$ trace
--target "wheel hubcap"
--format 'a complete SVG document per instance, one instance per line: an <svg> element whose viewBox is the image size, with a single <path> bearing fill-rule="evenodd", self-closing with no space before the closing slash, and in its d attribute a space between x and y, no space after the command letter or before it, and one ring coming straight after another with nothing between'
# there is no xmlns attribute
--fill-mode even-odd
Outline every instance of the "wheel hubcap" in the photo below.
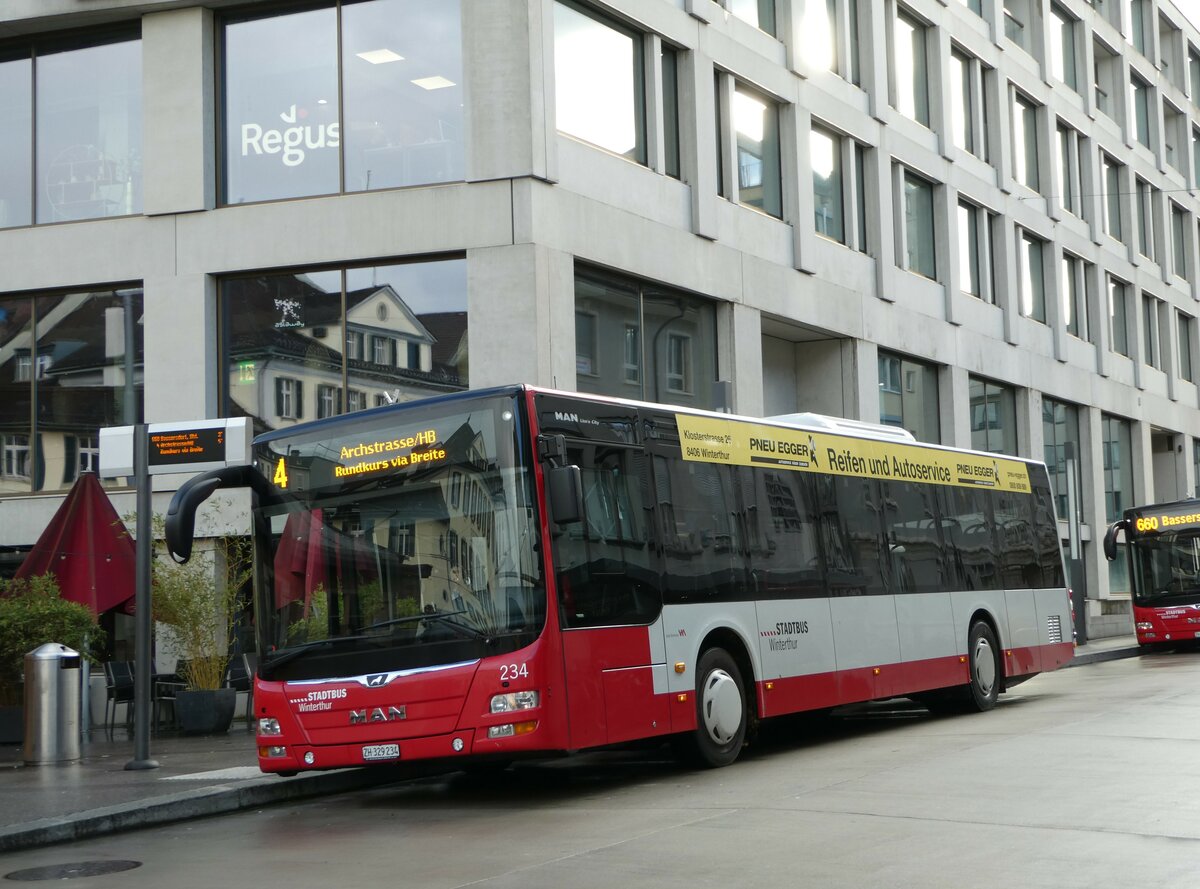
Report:
<svg viewBox="0 0 1200 889"><path fill-rule="evenodd" d="M708 674L703 690L702 707L703 719L707 733L716 743L723 745L729 743L736 735L741 724L743 707L739 688L735 680L725 670L717 669Z"/></svg>
<svg viewBox="0 0 1200 889"><path fill-rule="evenodd" d="M982 638L977 640L974 655L975 677L977 686L981 694L989 697L996 682L996 665L992 650L987 640Z"/></svg>

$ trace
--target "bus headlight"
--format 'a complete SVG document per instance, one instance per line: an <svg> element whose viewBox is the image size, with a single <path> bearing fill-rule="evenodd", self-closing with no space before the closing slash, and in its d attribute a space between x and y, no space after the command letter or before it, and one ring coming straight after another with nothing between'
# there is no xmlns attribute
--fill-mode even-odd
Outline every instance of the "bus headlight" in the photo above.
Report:
<svg viewBox="0 0 1200 889"><path fill-rule="evenodd" d="M538 691L528 690L519 692L500 694L492 697L490 703L490 712L494 714L499 713L504 713L535 708L539 706L540 696Z"/></svg>
<svg viewBox="0 0 1200 889"><path fill-rule="evenodd" d="M258 721L258 728L257 733L261 736L278 736L282 734L278 720L274 718L260 718Z"/></svg>

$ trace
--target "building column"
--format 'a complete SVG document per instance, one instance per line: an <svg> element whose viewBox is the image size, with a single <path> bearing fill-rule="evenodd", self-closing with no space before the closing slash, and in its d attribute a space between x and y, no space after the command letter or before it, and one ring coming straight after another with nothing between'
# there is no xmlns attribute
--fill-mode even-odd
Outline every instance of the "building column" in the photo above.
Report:
<svg viewBox="0 0 1200 889"><path fill-rule="evenodd" d="M764 392L762 372L762 336L760 311L738 303L731 303L727 310L718 314L718 321L724 315L727 323L719 323L719 330L727 333L718 344L718 380L731 380L733 388L732 410L741 415L757 417L762 416L764 409Z"/></svg>
<svg viewBox="0 0 1200 889"><path fill-rule="evenodd" d="M146 216L211 209L216 206L215 64L214 57L215 36L212 10L190 8L149 14L142 17L143 88L145 125L143 129L143 208Z"/></svg>
<svg viewBox="0 0 1200 889"><path fill-rule="evenodd" d="M574 295L573 256L530 243L467 250L468 334L470 338L470 384L472 388L519 383L526 383L571 390L575 388ZM471 331L483 332L471 337Z"/></svg>
<svg viewBox="0 0 1200 889"><path fill-rule="evenodd" d="M216 282L211 276L196 274L176 277L148 277L144 280L142 331L145 374L143 380L144 415L146 422L182 421L217 417L223 412L218 400L218 380L230 371L220 363L217 340Z"/></svg>

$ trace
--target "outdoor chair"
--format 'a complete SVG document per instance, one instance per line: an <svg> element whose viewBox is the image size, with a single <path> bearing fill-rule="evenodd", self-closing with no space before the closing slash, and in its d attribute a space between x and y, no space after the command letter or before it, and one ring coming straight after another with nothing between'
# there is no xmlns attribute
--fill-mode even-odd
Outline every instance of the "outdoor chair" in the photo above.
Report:
<svg viewBox="0 0 1200 889"><path fill-rule="evenodd" d="M118 704L126 704L126 724L132 722L134 695L133 663L126 661L111 661L104 664L106 687L106 699L105 720L107 732L110 738L113 733Z"/></svg>

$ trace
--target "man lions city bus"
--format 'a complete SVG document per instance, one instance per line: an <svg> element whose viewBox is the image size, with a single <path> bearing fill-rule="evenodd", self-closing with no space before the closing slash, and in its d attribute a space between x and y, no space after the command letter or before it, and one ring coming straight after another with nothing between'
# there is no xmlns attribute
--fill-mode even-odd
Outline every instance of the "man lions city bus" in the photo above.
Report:
<svg viewBox="0 0 1200 889"><path fill-rule="evenodd" d="M253 466L207 472L179 488L169 510L166 541L178 559L189 556L195 509L215 488L252 487L258 669L253 698L261 769L281 773L433 758L497 762L669 736L699 765L733 763L759 719L896 695L987 711L1007 687L1068 662L1073 654L1072 619L1047 471L1040 463L916 443L905 431L817 418L772 421L516 386L387 406L269 432L255 440Z"/></svg>
<svg viewBox="0 0 1200 889"><path fill-rule="evenodd" d="M1200 639L1200 499L1148 505L1126 510L1123 517L1108 528L1103 544L1105 556L1112 562L1123 556L1127 561L1132 594L1133 618L1138 644L1146 648L1168 647ZM1117 536L1123 532L1127 545L1124 557L1117 547Z"/></svg>

